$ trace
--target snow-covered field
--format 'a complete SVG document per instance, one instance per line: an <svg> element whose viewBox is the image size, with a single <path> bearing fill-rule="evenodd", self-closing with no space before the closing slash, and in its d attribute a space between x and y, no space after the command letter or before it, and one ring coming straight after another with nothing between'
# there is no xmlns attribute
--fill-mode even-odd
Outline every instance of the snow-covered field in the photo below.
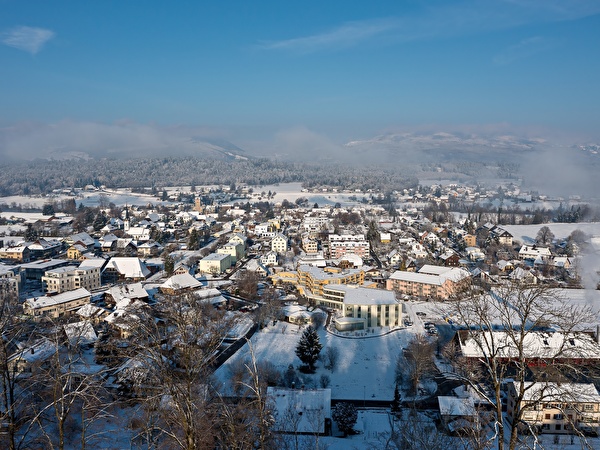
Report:
<svg viewBox="0 0 600 450"><path fill-rule="evenodd" d="M566 239L574 230L580 230L590 236L600 236L600 222L584 222L582 223L553 223L530 225L502 225L501 227L513 235L514 239L524 243L532 243L535 239L538 232L543 226L547 226L550 228L556 239Z"/></svg>
<svg viewBox="0 0 600 450"><path fill-rule="evenodd" d="M320 376L327 375L330 379L330 385L333 399L371 400L391 400L393 396L396 360L401 350L414 334L408 329L399 329L383 336L359 338L349 338L331 334L321 328L318 335L323 346L322 355L328 346L338 347L339 361L333 371L325 369L322 363L318 362L316 374L304 375L297 371L298 375L304 377L306 387L320 387ZM230 367L235 367L239 361L249 360L251 349L257 361L269 361L283 374L291 363L296 369L302 364L295 354L295 349L303 330L296 325L279 321L275 326L271 325L256 333L249 342L222 366L217 371L215 375L221 382L226 383L231 373Z"/></svg>

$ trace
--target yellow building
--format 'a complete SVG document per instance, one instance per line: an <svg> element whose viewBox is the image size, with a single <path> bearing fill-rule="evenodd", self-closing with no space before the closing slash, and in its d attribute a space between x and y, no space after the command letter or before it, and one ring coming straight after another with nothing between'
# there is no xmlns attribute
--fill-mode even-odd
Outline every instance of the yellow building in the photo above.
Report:
<svg viewBox="0 0 600 450"><path fill-rule="evenodd" d="M323 287L330 284L353 284L360 285L364 284L364 271L361 269L348 269L344 270L334 267L327 267L322 269L306 265L302 265L298 267L298 283L306 288L315 295L323 297Z"/></svg>

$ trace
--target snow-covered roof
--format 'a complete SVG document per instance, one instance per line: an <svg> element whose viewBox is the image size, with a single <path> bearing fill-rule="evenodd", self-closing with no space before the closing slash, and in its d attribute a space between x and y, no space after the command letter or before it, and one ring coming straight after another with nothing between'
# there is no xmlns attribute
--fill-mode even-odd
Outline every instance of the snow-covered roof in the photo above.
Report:
<svg viewBox="0 0 600 450"><path fill-rule="evenodd" d="M299 389L293 389L277 387L267 387L267 396L272 399L278 420L274 426L277 431L305 433L323 433L325 430L325 419L331 418L331 389L314 389L309 390ZM294 418L299 420L289 420L289 414L293 414Z"/></svg>
<svg viewBox="0 0 600 450"><path fill-rule="evenodd" d="M438 401L440 413L441 416L466 417L471 417L475 415L475 411L474 402L472 397L462 397L462 398L451 396L439 396Z"/></svg>
<svg viewBox="0 0 600 450"><path fill-rule="evenodd" d="M594 359L600 361L600 344L594 340L590 334L581 332L577 333L545 332L539 331L528 331L523 338L523 356L527 359L556 359L575 358ZM460 342L460 346L463 356L473 358L482 358L490 352L486 343L493 343L496 356L500 358L519 358L519 351L511 336L516 334L518 339L520 332L496 331L471 331L468 337Z"/></svg>
<svg viewBox="0 0 600 450"><path fill-rule="evenodd" d="M71 345L91 343L95 342L98 338L98 337L91 323L87 321L82 321L78 322L65 324L63 328Z"/></svg>
<svg viewBox="0 0 600 450"><path fill-rule="evenodd" d="M192 289L201 287L202 283L195 278L189 273L185 273L174 275L165 281L159 288L166 289L173 289L177 290L186 289Z"/></svg>
<svg viewBox="0 0 600 450"><path fill-rule="evenodd" d="M110 269L114 269L126 278L146 278L150 273L150 272L142 261L136 257L113 257L108 262L104 270Z"/></svg>
<svg viewBox="0 0 600 450"><path fill-rule="evenodd" d="M600 403L600 396L596 388L593 383L562 383L558 384L553 382L525 382L525 388L524 401L565 402L569 402ZM513 382L516 390L520 388L520 382Z"/></svg>
<svg viewBox="0 0 600 450"><path fill-rule="evenodd" d="M35 297L26 299L25 302L31 309L37 309L69 302L87 297L91 297L91 293L84 288L78 288L78 289L51 296Z"/></svg>
<svg viewBox="0 0 600 450"><path fill-rule="evenodd" d="M141 299L148 298L148 292L144 288L140 282L136 283L133 283L114 286L109 289L108 294L113 298L116 303L124 299Z"/></svg>
<svg viewBox="0 0 600 450"><path fill-rule="evenodd" d="M353 305L388 305L398 303L395 296L395 292L390 290L376 289L362 287L354 285L335 284L332 284L325 286L324 290L332 289L338 291L344 292L344 304Z"/></svg>

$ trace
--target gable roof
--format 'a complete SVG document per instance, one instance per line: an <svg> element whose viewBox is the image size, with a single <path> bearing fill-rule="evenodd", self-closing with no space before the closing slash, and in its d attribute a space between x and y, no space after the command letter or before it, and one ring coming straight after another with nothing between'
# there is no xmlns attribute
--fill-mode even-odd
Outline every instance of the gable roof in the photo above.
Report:
<svg viewBox="0 0 600 450"><path fill-rule="evenodd" d="M181 274L177 274L172 276L163 283L160 287L162 289L173 289L175 290L200 288L202 286L201 282L188 273Z"/></svg>
<svg viewBox="0 0 600 450"><path fill-rule="evenodd" d="M103 270L113 269L126 278L146 278L150 273L149 269L146 266L138 257L112 257Z"/></svg>

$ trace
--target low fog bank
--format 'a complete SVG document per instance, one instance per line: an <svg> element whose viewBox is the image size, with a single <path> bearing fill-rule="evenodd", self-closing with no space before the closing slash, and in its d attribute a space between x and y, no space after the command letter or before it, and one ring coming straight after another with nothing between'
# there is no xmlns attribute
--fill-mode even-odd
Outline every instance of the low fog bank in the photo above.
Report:
<svg viewBox="0 0 600 450"><path fill-rule="evenodd" d="M40 158L57 160L107 158L173 157L186 156L227 159L262 158L285 162L362 165L382 164L411 170L418 178L440 177L463 182L489 182L496 179L510 179L528 189L555 196L593 198L600 190L600 180L596 175L600 158L596 145L589 139L547 130L525 130L505 124L472 126L428 126L388 129L380 133L353 138L353 130L337 133L335 139L325 132L298 126L278 129L218 128L183 126L164 126L124 121L113 123L80 122L67 120L52 124L22 123L0 128L0 156L5 162ZM581 146L591 142L591 146Z"/></svg>

